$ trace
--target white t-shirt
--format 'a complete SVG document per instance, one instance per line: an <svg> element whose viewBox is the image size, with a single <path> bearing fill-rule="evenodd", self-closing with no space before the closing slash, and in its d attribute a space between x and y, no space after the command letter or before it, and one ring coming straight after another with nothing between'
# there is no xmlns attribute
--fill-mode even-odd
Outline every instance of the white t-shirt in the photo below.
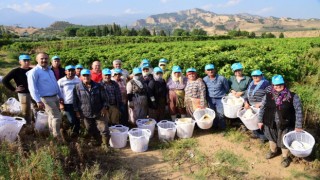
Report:
<svg viewBox="0 0 320 180"><path fill-rule="evenodd" d="M73 90L76 84L80 83L82 81L77 77L76 76L72 79L67 79L66 75L65 77L62 78L57 81L59 82L57 82L60 89L60 91L64 100L64 104L73 104Z"/></svg>

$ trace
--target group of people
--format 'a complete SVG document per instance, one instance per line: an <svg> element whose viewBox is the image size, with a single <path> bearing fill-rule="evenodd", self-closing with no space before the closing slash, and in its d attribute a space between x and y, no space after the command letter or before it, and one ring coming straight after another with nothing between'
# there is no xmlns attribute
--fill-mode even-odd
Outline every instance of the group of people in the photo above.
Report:
<svg viewBox="0 0 320 180"><path fill-rule="evenodd" d="M168 59L160 59L157 67L152 67L149 59L143 59L140 65L132 70L131 74L123 68L121 60L113 60L113 69L101 68L101 64L98 60L93 62L91 70L85 68L81 65L68 65L62 68L60 56L53 56L49 66L49 55L45 53L39 53L36 57L37 65L31 68L30 63L31 58L27 55L20 55L19 59L20 67L13 70L3 78L3 84L9 89L18 93L19 100L21 104L23 114L27 122L31 122L31 98L36 102L39 109L44 109L48 115L49 129L55 138L60 139L60 125L63 113L71 124L73 135L78 136L80 129L80 120L82 120L89 134L95 139L101 139L101 144L106 147L110 138L108 126L119 124L134 126L137 119L152 118L158 121L169 118L173 121L179 117L193 117L193 112L199 108L211 108L217 113L212 127L224 130L226 126L223 105L221 99L230 93L236 97L242 97L245 101L244 106L247 110L252 106L259 109L259 130L253 131L255 137L269 140L270 150L266 156L267 160L278 155L278 148L281 148L283 158L281 163L285 168L290 164L289 152L282 143L282 136L290 130L302 131L302 107L299 97L288 89L282 76L276 74L272 79L271 85L264 77L261 70L253 70L250 77L243 74L243 67L241 63L234 63L231 67L234 74L229 80L218 74L214 64L206 64L204 70L207 75L203 78L199 77L197 69L191 67L185 70L185 75L179 66L174 65L171 70L167 69ZM10 82L11 78L16 82L16 88Z"/></svg>

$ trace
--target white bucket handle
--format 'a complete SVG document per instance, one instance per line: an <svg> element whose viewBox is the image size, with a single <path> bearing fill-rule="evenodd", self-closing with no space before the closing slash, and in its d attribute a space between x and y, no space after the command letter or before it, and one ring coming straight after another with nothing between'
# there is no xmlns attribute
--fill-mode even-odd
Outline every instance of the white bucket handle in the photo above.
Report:
<svg viewBox="0 0 320 180"><path fill-rule="evenodd" d="M159 122L160 124L167 123L169 121L167 120L163 120Z"/></svg>
<svg viewBox="0 0 320 180"><path fill-rule="evenodd" d="M125 126L121 125L116 125L113 127L120 127L120 128Z"/></svg>
<svg viewBox="0 0 320 180"><path fill-rule="evenodd" d="M24 118L20 117L15 117L13 118L23 124L26 124L26 120Z"/></svg>

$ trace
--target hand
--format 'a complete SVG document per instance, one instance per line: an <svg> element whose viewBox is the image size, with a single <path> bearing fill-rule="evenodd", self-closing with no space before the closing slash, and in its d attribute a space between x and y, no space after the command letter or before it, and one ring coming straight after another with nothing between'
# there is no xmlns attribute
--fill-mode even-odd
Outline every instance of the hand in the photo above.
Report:
<svg viewBox="0 0 320 180"><path fill-rule="evenodd" d="M106 107L102 108L101 113L102 118L103 117L107 115L107 111L108 112L106 108L104 108Z"/></svg>
<svg viewBox="0 0 320 180"><path fill-rule="evenodd" d="M231 90L232 95L236 96L236 94L237 92L233 90Z"/></svg>
<svg viewBox="0 0 320 180"><path fill-rule="evenodd" d="M79 119L83 119L81 117L81 115L79 111L74 112L76 113L76 117Z"/></svg>
<svg viewBox="0 0 320 180"><path fill-rule="evenodd" d="M256 109L257 108L260 108L261 104L262 103L259 103L255 104Z"/></svg>
<svg viewBox="0 0 320 180"><path fill-rule="evenodd" d="M63 111L64 111L64 104L60 103L59 106L60 110Z"/></svg>
<svg viewBox="0 0 320 180"><path fill-rule="evenodd" d="M242 93L243 92L236 92L235 96L239 98L240 96L241 98Z"/></svg>
<svg viewBox="0 0 320 180"><path fill-rule="evenodd" d="M40 101L41 102L37 102L37 104L38 108L44 110L45 108L45 107L44 103Z"/></svg>
<svg viewBox="0 0 320 180"><path fill-rule="evenodd" d="M297 132L300 132L304 130L301 128L295 128L296 133Z"/></svg>
<svg viewBox="0 0 320 180"><path fill-rule="evenodd" d="M26 89L22 86L24 85L19 85L21 86L17 86L15 90L15 92L20 92Z"/></svg>
<svg viewBox="0 0 320 180"><path fill-rule="evenodd" d="M245 102L244 108L246 109L250 109L250 106L248 102Z"/></svg>
<svg viewBox="0 0 320 180"><path fill-rule="evenodd" d="M263 124L264 123L258 123L258 126L260 130L262 130Z"/></svg>

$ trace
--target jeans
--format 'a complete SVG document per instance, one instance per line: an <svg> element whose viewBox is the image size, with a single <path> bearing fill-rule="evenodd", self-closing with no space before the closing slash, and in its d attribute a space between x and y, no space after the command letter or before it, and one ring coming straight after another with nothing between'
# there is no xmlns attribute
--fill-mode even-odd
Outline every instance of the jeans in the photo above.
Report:
<svg viewBox="0 0 320 180"><path fill-rule="evenodd" d="M219 127L220 129L224 129L226 128L226 124L225 120L224 115L223 105L221 101L222 98L216 98L208 97L207 99L209 106L209 108L213 109L216 113L216 116L214 120L213 125L215 127Z"/></svg>
<svg viewBox="0 0 320 180"><path fill-rule="evenodd" d="M18 93L18 98L21 105L22 113L23 116L28 124L32 123L31 122L32 117L31 116L32 112L31 114L31 98L30 93Z"/></svg>
<svg viewBox="0 0 320 180"><path fill-rule="evenodd" d="M41 101L43 102L45 106L45 110L48 115L48 123L50 132L52 133L54 137L60 136L60 126L62 117L59 109L59 100L57 96L52 96L54 97L41 97Z"/></svg>
<svg viewBox="0 0 320 180"><path fill-rule="evenodd" d="M79 134L80 127L80 123L79 119L77 119L74 111L73 104L64 104L64 113L66 116L71 126L72 132L78 134Z"/></svg>

